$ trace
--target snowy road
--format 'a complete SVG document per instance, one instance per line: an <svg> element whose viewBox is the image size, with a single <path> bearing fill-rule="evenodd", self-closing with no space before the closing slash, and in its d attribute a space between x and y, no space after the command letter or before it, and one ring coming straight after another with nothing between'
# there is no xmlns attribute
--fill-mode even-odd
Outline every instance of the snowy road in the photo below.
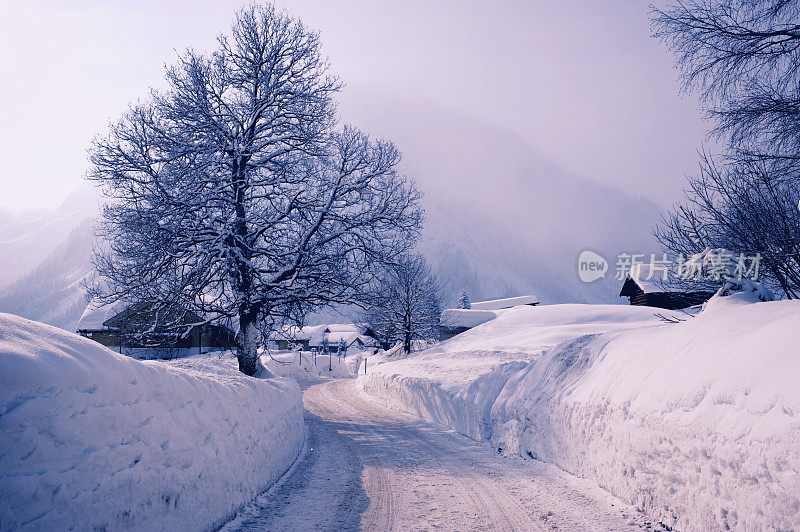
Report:
<svg viewBox="0 0 800 532"><path fill-rule="evenodd" d="M305 453L279 484L244 508L224 530L412 530L433 528L467 530L610 530L652 527L646 517L592 484L539 461L496 455L485 446L459 435L422 422L416 417L377 405L356 394L353 380L336 380L313 385L304 392L308 438Z"/></svg>

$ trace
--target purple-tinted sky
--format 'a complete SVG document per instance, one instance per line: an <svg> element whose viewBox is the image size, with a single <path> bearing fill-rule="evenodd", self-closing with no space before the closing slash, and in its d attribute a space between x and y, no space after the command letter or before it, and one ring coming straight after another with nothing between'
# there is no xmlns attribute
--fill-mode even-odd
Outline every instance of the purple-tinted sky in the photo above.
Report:
<svg viewBox="0 0 800 532"><path fill-rule="evenodd" d="M401 95L440 105L509 128L562 165L601 182L617 185L666 205L677 199L685 174L695 169L696 151L706 132L693 97L679 94L673 60L661 44L650 37L647 3L628 0L601 2L502 1L484 2L407 0L391 2L308 0L278 2L319 31L334 70L354 93ZM160 2L31 0L4 6L0 27L0 68L4 82L0 86L0 207L11 209L54 206L79 184L86 167L86 149L91 138L130 103L161 83L163 64L174 60L176 48L211 49L216 33L227 28L239 1L201 0Z"/></svg>

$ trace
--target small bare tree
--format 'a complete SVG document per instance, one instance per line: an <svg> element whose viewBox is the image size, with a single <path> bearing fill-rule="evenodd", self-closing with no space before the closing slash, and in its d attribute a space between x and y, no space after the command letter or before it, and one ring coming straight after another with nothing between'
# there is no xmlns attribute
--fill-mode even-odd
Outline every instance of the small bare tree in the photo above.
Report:
<svg viewBox="0 0 800 532"><path fill-rule="evenodd" d="M438 325L441 311L440 296L442 284L421 255L408 255L387 266L376 289L373 303L366 313L365 318L371 329L385 342L401 341L406 354L410 352L416 340L438 340Z"/></svg>
<svg viewBox="0 0 800 532"><path fill-rule="evenodd" d="M258 369L257 345L263 333L287 321L299 322L309 310L337 303L362 303L384 258L403 253L414 243L422 220L414 185L395 170L401 156L390 142L374 141L352 127L337 128L332 94L341 86L320 56L317 35L306 30L302 24L266 5L247 8L237 13L230 36L220 36L217 50L209 56L188 50L167 73L168 88L129 110L104 138L96 140L91 154L92 176L111 200L105 210L102 234L109 245L96 253L94 264L98 275L90 293L106 301L123 299L189 309L207 321L238 321L237 350L240 371L252 376Z"/></svg>

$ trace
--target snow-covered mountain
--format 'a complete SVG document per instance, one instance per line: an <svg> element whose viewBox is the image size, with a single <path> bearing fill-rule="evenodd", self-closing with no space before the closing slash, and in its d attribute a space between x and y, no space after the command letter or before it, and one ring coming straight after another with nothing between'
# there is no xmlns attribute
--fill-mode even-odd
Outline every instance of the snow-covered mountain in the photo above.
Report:
<svg viewBox="0 0 800 532"><path fill-rule="evenodd" d="M15 215L8 212L0 212L0 288L21 278L46 259L53 251L67 240L75 229L89 218L98 214L99 196L94 186L86 184L72 192L60 206L51 211L33 212L25 212Z"/></svg>
<svg viewBox="0 0 800 532"><path fill-rule="evenodd" d="M0 311L14 314L69 330L74 331L78 320L86 307L85 293L82 282L89 271L89 260L93 238L93 220L86 219L76 227L62 243L56 247L46 259L18 280L0 289Z"/></svg>
<svg viewBox="0 0 800 532"><path fill-rule="evenodd" d="M67 329L73 330L86 305L85 294L81 282L89 270L89 260L93 239L93 220L99 212L99 195L95 188L87 184L72 192L59 207L50 211L19 213L0 212L0 312L7 312Z"/></svg>
<svg viewBox="0 0 800 532"><path fill-rule="evenodd" d="M649 231L658 219L659 207L651 201L573 173L556 164L513 132L442 108L406 99L387 101L364 95L344 98L341 105L344 117L376 136L391 138L404 153L404 168L425 193L426 223L422 248L448 283L447 303L452 304L462 288L467 288L473 300L535 293L544 303L565 302L622 302L618 296L621 283L614 278L617 253L650 253L659 250ZM606 277L588 285L580 281L577 272L577 257L586 248L599 252L610 262Z"/></svg>

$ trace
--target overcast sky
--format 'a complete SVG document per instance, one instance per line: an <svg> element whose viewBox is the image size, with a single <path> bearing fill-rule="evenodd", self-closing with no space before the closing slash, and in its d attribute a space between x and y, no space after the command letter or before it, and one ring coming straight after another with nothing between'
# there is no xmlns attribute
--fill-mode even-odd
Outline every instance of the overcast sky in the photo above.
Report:
<svg viewBox="0 0 800 532"><path fill-rule="evenodd" d="M402 94L497 123L512 130L560 164L596 180L619 186L667 206L678 198L684 176L696 167L696 154L708 125L700 120L695 98L679 94L672 56L649 35L648 3L630 0L565 2L519 0L490 2L407 0L389 2L301 0L278 2L320 32L334 70L353 92ZM217 0L168 1L28 0L3 3L0 24L0 66L3 81L0 86L0 206L12 210L55 206L79 184L87 168L86 150L92 137L131 102L146 96L148 87L161 84L164 63L172 63L177 51L185 48L210 49L218 32L229 27L233 12L242 2Z"/></svg>

